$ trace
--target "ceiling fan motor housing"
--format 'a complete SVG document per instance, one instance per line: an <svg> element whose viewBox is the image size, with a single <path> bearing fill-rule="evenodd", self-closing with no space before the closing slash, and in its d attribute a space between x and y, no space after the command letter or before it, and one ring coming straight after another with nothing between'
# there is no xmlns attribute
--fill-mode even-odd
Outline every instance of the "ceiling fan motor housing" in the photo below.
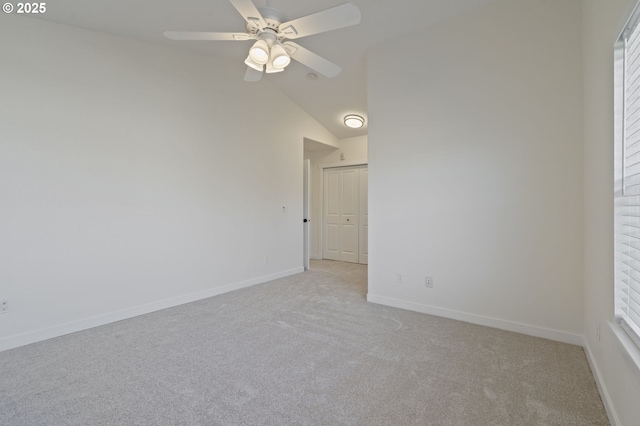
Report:
<svg viewBox="0 0 640 426"><path fill-rule="evenodd" d="M268 36L263 38L262 35L266 33L275 35L277 39L281 40L285 38L279 34L279 28L281 23L286 21L285 15L281 12L272 8L260 8L259 10L266 25L262 30L257 23L253 21L247 21L247 30L250 34L254 34L258 38L262 38L268 41L272 38Z"/></svg>

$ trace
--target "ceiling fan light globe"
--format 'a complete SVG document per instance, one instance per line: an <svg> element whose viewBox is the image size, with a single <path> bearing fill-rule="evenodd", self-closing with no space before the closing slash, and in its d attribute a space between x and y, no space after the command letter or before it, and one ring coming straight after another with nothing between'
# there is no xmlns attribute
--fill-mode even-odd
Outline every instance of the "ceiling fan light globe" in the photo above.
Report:
<svg viewBox="0 0 640 426"><path fill-rule="evenodd" d="M272 66L277 69L283 69L288 66L291 61L290 57L287 53L283 46L278 43L273 45L271 49Z"/></svg>
<svg viewBox="0 0 640 426"><path fill-rule="evenodd" d="M290 57L287 55L280 55L282 56L275 57L273 60L273 67L277 69L283 69L289 65L291 61Z"/></svg>
<svg viewBox="0 0 640 426"><path fill-rule="evenodd" d="M259 64L252 60L251 56L250 55L246 58L245 63L246 65L258 71L263 71L264 67L264 65Z"/></svg>
<svg viewBox="0 0 640 426"><path fill-rule="evenodd" d="M277 68L273 66L272 62L268 62L266 66L265 72L270 74L272 73L276 73L284 71L284 68Z"/></svg>
<svg viewBox="0 0 640 426"><path fill-rule="evenodd" d="M269 60L269 48L267 43L263 40L259 40L250 48L249 55L254 62L258 64L262 65L266 64Z"/></svg>
<svg viewBox="0 0 640 426"><path fill-rule="evenodd" d="M268 53L260 48L256 48L251 50L251 57L253 61L259 64L263 65L267 63L269 58Z"/></svg>

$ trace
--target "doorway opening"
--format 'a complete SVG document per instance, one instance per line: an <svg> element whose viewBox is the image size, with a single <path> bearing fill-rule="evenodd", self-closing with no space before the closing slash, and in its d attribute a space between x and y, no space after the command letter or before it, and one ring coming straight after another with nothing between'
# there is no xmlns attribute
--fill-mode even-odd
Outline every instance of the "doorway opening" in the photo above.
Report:
<svg viewBox="0 0 640 426"><path fill-rule="evenodd" d="M303 209L305 213L300 222L303 227L303 264L307 267L307 256L312 260L317 260L335 258L324 255L326 243L333 244L332 249L344 252L341 257L346 257L349 252L352 258L342 260L360 263L360 253L366 257L361 260L363 264L368 263L368 232L363 232L362 228L368 229L368 186L367 135L339 140L337 143L323 143L304 138L304 169ZM354 168L366 169L366 178L357 177L357 187L355 181L351 181L352 186L347 186L347 192L351 191L352 196L363 194L367 195L361 203L358 199L358 205L353 208L351 203L349 210L357 210L358 216L354 218L345 214L338 214L338 218L343 220L345 224L333 224L328 232L325 229L325 192L331 195L331 191L325 191L325 172L332 170ZM347 229L346 233L352 236L350 240L346 237L338 237L343 229ZM331 239L335 237L346 240L342 242ZM349 174L346 179L348 184L350 178L356 178ZM359 215L360 211L366 216L363 220ZM357 243L353 238L354 233L358 236ZM356 252L358 259L354 259ZM353 198L348 202L353 203Z"/></svg>

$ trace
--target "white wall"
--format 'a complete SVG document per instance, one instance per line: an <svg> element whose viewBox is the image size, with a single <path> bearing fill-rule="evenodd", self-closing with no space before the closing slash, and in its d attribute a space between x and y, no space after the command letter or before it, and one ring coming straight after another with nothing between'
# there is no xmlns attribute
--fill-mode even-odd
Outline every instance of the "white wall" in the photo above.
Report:
<svg viewBox="0 0 640 426"><path fill-rule="evenodd" d="M581 2L577 0L552 1L500 0L485 7L380 46L370 52L368 60L370 250L369 267L369 296L370 301L446 316L575 343L582 343L583 322L582 251L583 240ZM434 277L434 289L424 288L424 277ZM402 274L404 283L396 283L397 272Z"/></svg>
<svg viewBox="0 0 640 426"><path fill-rule="evenodd" d="M614 124L613 109L613 46L617 31L622 27L625 11L631 2L627 0L588 0L584 2L583 23L584 63L584 181L585 188L584 211L584 253L585 317L584 324L587 350L601 385L601 394L609 406L611 415L617 425L635 425L640 423L640 406L637 401L640 394L640 371L628 356L615 333L617 327L611 323L614 317L613 276L614 265L613 248L613 146ZM598 339L598 327L601 333Z"/></svg>
<svg viewBox="0 0 640 426"><path fill-rule="evenodd" d="M14 346L233 289L302 270L302 159L304 137L337 143L334 137L267 81L243 83L244 65L200 54L29 19L19 19L5 15L0 17L0 79L3 83L0 106L0 298L9 300L11 313L0 316L0 350ZM269 98L268 108L256 100Z"/></svg>
<svg viewBox="0 0 640 426"><path fill-rule="evenodd" d="M311 189L310 216L311 220L310 235L311 248L310 253L311 257L315 259L322 259L321 240L321 220L322 214L321 210L322 206L321 196L322 178L322 166L328 164L350 163L355 162L366 161L368 157L367 152L367 135L342 139L338 143L338 148L327 147L327 149L321 150L304 150L304 158L310 160L311 168ZM341 155L344 155L344 159L341 159Z"/></svg>

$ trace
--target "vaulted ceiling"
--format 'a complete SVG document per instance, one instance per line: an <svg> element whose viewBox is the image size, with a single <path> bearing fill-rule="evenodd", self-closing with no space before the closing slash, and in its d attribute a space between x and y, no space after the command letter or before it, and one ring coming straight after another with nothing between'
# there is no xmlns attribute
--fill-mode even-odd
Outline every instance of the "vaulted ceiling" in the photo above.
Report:
<svg viewBox="0 0 640 426"><path fill-rule="evenodd" d="M357 130L345 128L341 118L348 113L367 115L366 51L378 43L416 32L433 24L481 6L494 0L350 0L361 10L362 18L360 25L295 40L299 44L342 67L342 74L330 79L320 75L314 81L307 77L312 70L294 61L283 73L265 75L264 80L269 80L338 138L345 138L367 134L367 126ZM38 18L65 24L126 37L173 45L178 48L198 50L238 63L238 79L243 79L246 67L243 62L251 45L251 41L174 41L163 38L163 31L168 30L237 32L245 30L245 22L228 0L57 0L47 4L47 12ZM257 8L270 7L280 10L289 20L304 16L347 2L345 0L253 0ZM245 84L266 84L262 82Z"/></svg>

